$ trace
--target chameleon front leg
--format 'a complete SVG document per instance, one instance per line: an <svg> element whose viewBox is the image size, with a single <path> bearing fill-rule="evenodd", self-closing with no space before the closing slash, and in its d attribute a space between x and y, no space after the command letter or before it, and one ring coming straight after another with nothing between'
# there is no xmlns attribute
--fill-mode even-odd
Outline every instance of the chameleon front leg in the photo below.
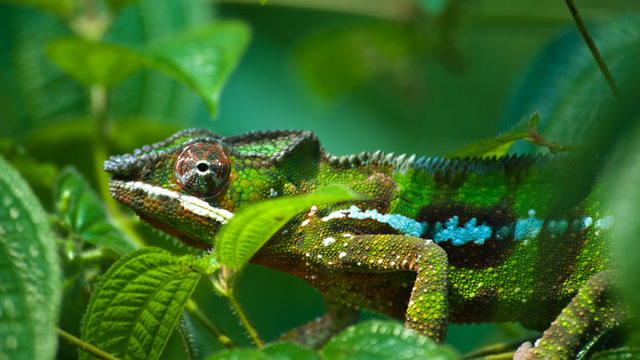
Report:
<svg viewBox="0 0 640 360"><path fill-rule="evenodd" d="M415 272L416 276L405 315L405 325L430 338L441 343L445 341L448 319L448 264L446 252L432 241L414 237L401 235L359 235L352 238L351 243L358 246L340 254L337 264L341 270L369 273L388 273L403 271ZM387 304L392 307L402 307L403 304ZM371 274L367 276L376 276Z"/></svg>
<svg viewBox="0 0 640 360"><path fill-rule="evenodd" d="M617 295L615 287L616 281L614 271L608 270L596 274L581 287L577 294L533 347L528 343L523 344L514 356L514 360L563 360L574 359L579 351L583 349L590 341L619 326L630 316L628 310Z"/></svg>
<svg viewBox="0 0 640 360"><path fill-rule="evenodd" d="M288 332L277 340L280 341L291 342L314 349L318 349L326 343L333 337L338 334L349 326L355 324L359 318L359 311L355 308L347 305L340 301L327 296L323 296L327 313L318 319L303 325Z"/></svg>

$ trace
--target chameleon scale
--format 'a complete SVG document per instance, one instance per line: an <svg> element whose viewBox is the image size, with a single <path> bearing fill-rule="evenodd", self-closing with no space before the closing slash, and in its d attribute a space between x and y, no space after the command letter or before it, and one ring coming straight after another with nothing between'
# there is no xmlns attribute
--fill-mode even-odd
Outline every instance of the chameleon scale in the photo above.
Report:
<svg viewBox="0 0 640 360"><path fill-rule="evenodd" d="M312 207L296 216L277 232L253 258L252 262L301 277L328 298L404 320L406 325L435 340L444 341L447 323L519 321L530 327L545 328L595 275L608 272L612 262L608 246L613 220L601 207L605 178L595 176L595 185L573 204L558 206L564 182L571 181L570 162L564 158L513 156L496 159L443 159L368 152L339 158L325 152L314 133L303 131L254 132L225 138L205 130L188 128L166 140L105 161L105 170L113 174L110 184L112 197L133 209L144 220L193 247L211 248L218 229L241 207L259 200L309 193L323 185L340 183L365 196L367 200ZM558 353L558 346L541 343L527 357L564 359L584 345L583 340ZM552 327L554 339L569 336ZM618 310L617 303L611 303L612 314Z"/></svg>

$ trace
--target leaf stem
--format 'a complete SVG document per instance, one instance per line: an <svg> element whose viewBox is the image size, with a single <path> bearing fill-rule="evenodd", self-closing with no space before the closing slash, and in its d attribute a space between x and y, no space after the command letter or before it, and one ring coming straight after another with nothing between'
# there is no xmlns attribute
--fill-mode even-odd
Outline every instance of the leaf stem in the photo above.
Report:
<svg viewBox="0 0 640 360"><path fill-rule="evenodd" d="M264 347L264 343L260 338L256 330L250 322L236 296L236 292L238 283L238 272L234 271L227 267L222 266L219 272L212 274L209 278L213 285L215 290L228 299L233 309L237 314L242 324L249 334L249 335L258 348Z"/></svg>
<svg viewBox="0 0 640 360"><path fill-rule="evenodd" d="M229 290L226 295L233 308L236 312L241 322L249 334L249 335L255 344L258 348L264 348L264 343L260 338L256 330L250 322L244 310L240 304L237 298L236 294L237 286L237 282L238 276L233 276L232 284Z"/></svg>
<svg viewBox="0 0 640 360"><path fill-rule="evenodd" d="M111 354L104 351L93 345L88 343L61 329L57 327L56 331L58 335L62 338L75 345L80 349L100 359L105 360L121 360L121 359Z"/></svg>
<svg viewBox="0 0 640 360"><path fill-rule="evenodd" d="M566 3L581 34L598 65L614 95L618 100L622 100L622 95L609 68L604 60L595 43L588 31L573 0L565 0Z"/></svg>
<svg viewBox="0 0 640 360"><path fill-rule="evenodd" d="M195 301L189 299L186 304L186 310L206 328L210 333L214 335L219 342L227 349L231 349L236 347L236 345L230 337L228 336L221 330L210 320L207 317L201 310Z"/></svg>

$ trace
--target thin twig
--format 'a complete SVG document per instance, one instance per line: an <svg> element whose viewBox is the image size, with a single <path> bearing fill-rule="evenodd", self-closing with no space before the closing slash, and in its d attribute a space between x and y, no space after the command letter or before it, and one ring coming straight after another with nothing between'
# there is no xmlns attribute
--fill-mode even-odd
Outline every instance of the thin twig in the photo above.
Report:
<svg viewBox="0 0 640 360"><path fill-rule="evenodd" d="M61 329L57 327L56 331L60 337L75 345L80 349L100 359L105 360L121 360L121 359L93 345L88 343Z"/></svg>
<svg viewBox="0 0 640 360"><path fill-rule="evenodd" d="M593 39L586 28L577 8L572 0L565 0L568 7L581 34L585 41L605 78L615 97L621 101L622 95L611 72L598 49Z"/></svg>

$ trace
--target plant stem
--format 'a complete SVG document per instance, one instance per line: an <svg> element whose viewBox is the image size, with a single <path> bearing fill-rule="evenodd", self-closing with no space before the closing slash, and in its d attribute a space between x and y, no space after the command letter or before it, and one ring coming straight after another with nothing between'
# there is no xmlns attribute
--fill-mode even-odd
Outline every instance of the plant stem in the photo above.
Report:
<svg viewBox="0 0 640 360"><path fill-rule="evenodd" d="M206 316L192 299L189 299L186 305L186 310L204 326L210 333L214 335L219 342L227 349L231 349L236 347L236 344L214 324Z"/></svg>
<svg viewBox="0 0 640 360"><path fill-rule="evenodd" d="M600 53L593 39L586 28L586 27L573 0L565 0L568 7L581 34L584 39L606 80L614 95L618 100L622 100L622 95L609 68Z"/></svg>
<svg viewBox="0 0 640 360"><path fill-rule="evenodd" d="M80 349L100 359L105 360L121 360L121 359L96 347L96 346L89 344L69 333L57 327L56 331L58 335L62 338L75 345Z"/></svg>
<svg viewBox="0 0 640 360"><path fill-rule="evenodd" d="M242 307L239 303L234 291L229 292L227 297L239 317L241 322L249 334L249 335L255 344L258 348L264 348L264 343L260 338L256 330L250 322L244 311Z"/></svg>
<svg viewBox="0 0 640 360"><path fill-rule="evenodd" d="M249 335L258 348L264 347L264 343L260 338L256 330L250 322L236 296L237 285L238 285L237 279L239 278L238 273L230 270L224 274L221 279L217 279L214 277L210 277L215 289L229 300L233 309L237 314L241 322L249 334ZM226 269L224 266L222 270Z"/></svg>

